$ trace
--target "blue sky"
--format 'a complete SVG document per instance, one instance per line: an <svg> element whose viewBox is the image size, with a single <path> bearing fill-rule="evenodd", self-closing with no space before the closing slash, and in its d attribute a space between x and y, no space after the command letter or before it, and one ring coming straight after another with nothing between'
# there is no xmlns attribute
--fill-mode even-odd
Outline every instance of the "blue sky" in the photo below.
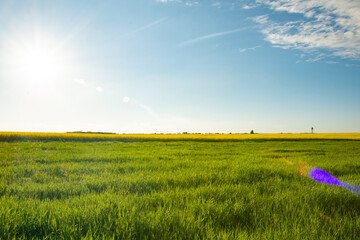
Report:
<svg viewBox="0 0 360 240"><path fill-rule="evenodd" d="M0 131L45 131L50 132L81 131L102 131L124 133L232 132L249 132L252 128L256 132L309 132L312 126L316 132L360 132L360 15L360 2L356 0L273 0L246 1L238 0L221 1L141 0L135 1L124 0L120 1L1 1L0 9Z"/></svg>

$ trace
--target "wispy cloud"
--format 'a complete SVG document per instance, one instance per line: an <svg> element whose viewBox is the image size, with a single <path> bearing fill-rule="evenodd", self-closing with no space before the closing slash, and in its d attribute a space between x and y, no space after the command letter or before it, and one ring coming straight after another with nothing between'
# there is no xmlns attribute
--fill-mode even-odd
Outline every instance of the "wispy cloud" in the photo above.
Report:
<svg viewBox="0 0 360 240"><path fill-rule="evenodd" d="M268 23L268 15L259 15L261 16L252 17L248 18L250 19L257 23L262 24Z"/></svg>
<svg viewBox="0 0 360 240"><path fill-rule="evenodd" d="M222 6L221 2L218 1L218 2L211 3L213 4L211 6L218 8L221 8Z"/></svg>
<svg viewBox="0 0 360 240"><path fill-rule="evenodd" d="M254 47L248 48L239 48L239 52L242 53L248 51L252 51L256 49L261 47L261 45L259 45Z"/></svg>
<svg viewBox="0 0 360 240"><path fill-rule="evenodd" d="M243 8L247 9L256 7L259 4L253 4L243 5L246 3L242 2L245 0L240 0L220 1L213 1L215 0L209 1L183 0L154 0L157 2L167 4L171 3L175 3L182 4L189 7L200 6L209 6L217 8L226 8L230 10L234 10L236 8ZM252 1L254 0L250 0L248 1Z"/></svg>
<svg viewBox="0 0 360 240"><path fill-rule="evenodd" d="M315 55L315 56L307 58L305 61L310 63L313 62L320 62L318 61L325 59L323 58L328 57L326 56L328 55L319 53Z"/></svg>
<svg viewBox="0 0 360 240"><path fill-rule="evenodd" d="M145 25L136 29L135 29L132 31L126 34L127 35L131 35L144 30L148 29L165 21L167 19L165 18L161 18L157 20L156 20Z"/></svg>
<svg viewBox="0 0 360 240"><path fill-rule="evenodd" d="M239 32L246 30L247 30L252 27L242 27L244 28L239 28L228 31L220 32L206 35L189 40L182 42L178 44L178 47L183 47L197 43L203 41L214 38Z"/></svg>
<svg viewBox="0 0 360 240"><path fill-rule="evenodd" d="M189 7L195 6L198 6L199 4L199 2L197 1L189 1L184 4Z"/></svg>
<svg viewBox="0 0 360 240"><path fill-rule="evenodd" d="M328 56L360 60L360 1L356 0L277 0L273 1L267 0L257 0L257 2L266 6L275 11L279 11L288 13L290 18L294 13L303 15L302 20L297 17L296 21L292 21L282 22L271 20L270 16L258 16L252 20L263 25L262 33L265 35L265 40L273 44L274 47L279 47L285 49L299 49L319 56L309 60L317 61L321 58L324 58L324 51L329 52Z"/></svg>
<svg viewBox="0 0 360 240"><path fill-rule="evenodd" d="M181 2L181 0L157 0L157 2L167 3L168 2Z"/></svg>
<svg viewBox="0 0 360 240"><path fill-rule="evenodd" d="M242 6L242 9L251 9L255 8L259 6L259 4L246 4Z"/></svg>

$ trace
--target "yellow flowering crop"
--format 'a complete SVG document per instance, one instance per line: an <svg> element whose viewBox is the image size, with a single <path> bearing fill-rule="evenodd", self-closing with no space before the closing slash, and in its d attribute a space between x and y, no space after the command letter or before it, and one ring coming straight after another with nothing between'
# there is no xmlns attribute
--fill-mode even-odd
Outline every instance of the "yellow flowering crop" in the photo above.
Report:
<svg viewBox="0 0 360 240"><path fill-rule="evenodd" d="M42 140L49 141L101 141L142 140L221 140L294 140L323 139L356 140L360 140L360 133L316 133L312 134L308 133L297 133L275 134L274 133L268 134L110 134L88 133L49 133L27 132L0 132L0 141L40 141Z"/></svg>

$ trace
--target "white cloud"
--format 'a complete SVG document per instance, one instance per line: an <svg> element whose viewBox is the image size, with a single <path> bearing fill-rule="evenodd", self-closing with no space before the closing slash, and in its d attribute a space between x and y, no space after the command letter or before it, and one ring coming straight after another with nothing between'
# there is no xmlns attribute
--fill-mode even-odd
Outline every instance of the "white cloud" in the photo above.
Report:
<svg viewBox="0 0 360 240"><path fill-rule="evenodd" d="M254 47L248 48L239 48L239 52L242 53L250 50L251 51L255 50L256 49L262 47L259 45Z"/></svg>
<svg viewBox="0 0 360 240"><path fill-rule="evenodd" d="M104 92L103 91L103 88L101 87L96 87L96 91L100 93Z"/></svg>
<svg viewBox="0 0 360 240"><path fill-rule="evenodd" d="M278 0L274 1L266 0L257 0L257 3L263 4L273 10L290 13L289 18L294 13L303 15L303 19L295 21L282 23L273 21L267 16L259 16L252 19L252 20L265 26L262 31L265 36L265 40L273 44L273 46L285 49L298 49L314 53L323 54L324 50L330 52L329 56L336 56L340 57L360 60L360 0ZM327 57L322 55L319 57ZM318 58L313 59L318 60Z"/></svg>

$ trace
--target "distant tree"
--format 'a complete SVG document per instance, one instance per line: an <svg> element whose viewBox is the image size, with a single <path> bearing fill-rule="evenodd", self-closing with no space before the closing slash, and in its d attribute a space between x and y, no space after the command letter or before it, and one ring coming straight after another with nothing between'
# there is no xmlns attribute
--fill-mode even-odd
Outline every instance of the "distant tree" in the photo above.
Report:
<svg viewBox="0 0 360 240"><path fill-rule="evenodd" d="M181 134L188 134L188 132L184 132Z"/></svg>
<svg viewBox="0 0 360 240"><path fill-rule="evenodd" d="M250 134L254 134L254 131L252 130L251 129Z"/></svg>
<svg viewBox="0 0 360 240"><path fill-rule="evenodd" d="M315 128L311 127L311 133L313 133L313 129Z"/></svg>

